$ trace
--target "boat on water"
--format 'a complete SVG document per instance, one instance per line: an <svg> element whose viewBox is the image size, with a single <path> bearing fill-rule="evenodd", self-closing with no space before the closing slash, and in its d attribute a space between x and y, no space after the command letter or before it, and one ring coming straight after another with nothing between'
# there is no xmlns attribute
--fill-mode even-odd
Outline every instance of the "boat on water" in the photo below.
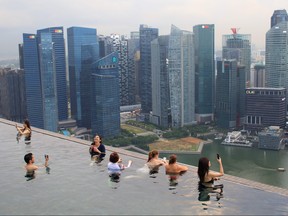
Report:
<svg viewBox="0 0 288 216"><path fill-rule="evenodd" d="M226 145L238 146L245 147L252 147L252 142L248 141L245 136L241 135L241 132L239 131L234 131L232 132L228 132L227 136L223 141L221 144Z"/></svg>
<svg viewBox="0 0 288 216"><path fill-rule="evenodd" d="M285 168L277 168L278 171L284 172L285 170Z"/></svg>

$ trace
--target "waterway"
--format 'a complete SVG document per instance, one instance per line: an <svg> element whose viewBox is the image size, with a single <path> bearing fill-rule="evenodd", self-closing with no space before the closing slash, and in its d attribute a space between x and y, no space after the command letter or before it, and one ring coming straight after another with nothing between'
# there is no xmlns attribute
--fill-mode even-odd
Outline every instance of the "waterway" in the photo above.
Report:
<svg viewBox="0 0 288 216"><path fill-rule="evenodd" d="M278 151L268 150L264 150L256 148L252 148L231 146L222 145L218 140L210 144L205 144L202 150L202 154L177 154L177 161L195 166L198 166L198 161L200 157L208 157L212 164L210 169L217 171L219 170L219 166L216 160L216 154L219 153L222 159L224 170L227 174L244 178L267 184L284 188L288 188L288 149ZM284 172L277 171L278 167L282 167L287 170ZM159 156L169 158L169 154L162 154Z"/></svg>

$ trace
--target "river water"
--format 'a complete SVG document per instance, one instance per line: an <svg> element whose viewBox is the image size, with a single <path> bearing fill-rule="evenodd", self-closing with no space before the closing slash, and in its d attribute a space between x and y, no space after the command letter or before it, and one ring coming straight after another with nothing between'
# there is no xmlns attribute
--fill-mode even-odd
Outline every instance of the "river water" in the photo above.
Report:
<svg viewBox="0 0 288 216"><path fill-rule="evenodd" d="M206 157L210 159L212 166L209 168L212 170L219 171L219 166L216 160L216 154L219 153L222 160L223 165L225 173L231 175L240 177L252 180L263 183L288 189L288 149L278 151L268 150L264 150L256 148L251 148L230 146L222 145L218 140L210 144L205 144L202 150L202 154L177 154L177 161L195 166L198 166L198 161L200 157ZM286 168L286 172L280 172L276 170L280 167ZM169 154L161 154L160 157L164 156L169 158Z"/></svg>

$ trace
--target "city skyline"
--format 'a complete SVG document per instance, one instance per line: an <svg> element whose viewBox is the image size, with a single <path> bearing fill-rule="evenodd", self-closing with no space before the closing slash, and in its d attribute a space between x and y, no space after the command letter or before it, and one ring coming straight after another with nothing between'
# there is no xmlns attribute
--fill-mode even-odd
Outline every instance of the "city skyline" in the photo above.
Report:
<svg viewBox="0 0 288 216"><path fill-rule="evenodd" d="M178 0L177 2L172 0L160 0L156 1L146 0L141 1L125 0L110 0L106 1L92 0L81 1L77 0L63 0L59 1L51 0L44 0L40 1L34 0L27 1L17 0L1 0L0 6L0 28L1 34L0 49L0 60L7 59L18 58L18 44L22 42L22 33L33 33L37 29L45 28L55 26L63 26L65 34L65 39L67 42L67 28L74 26L96 28L99 35L104 35L117 34L130 36L130 32L135 31L139 31L140 24L146 24L150 27L159 28L159 35L168 35L172 24L184 30L192 31L193 26L200 24L215 24L215 50L221 49L222 45L222 35L228 34L232 34L231 28L238 28L240 34L251 34L252 38L252 46L255 45L257 49L265 49L265 34L270 28L270 20L274 10L286 9L287 4L285 0L277 0L272 2L268 0L245 0L239 1L236 5L234 1L222 0L217 1L207 0L197 0L193 1L185 0Z"/></svg>

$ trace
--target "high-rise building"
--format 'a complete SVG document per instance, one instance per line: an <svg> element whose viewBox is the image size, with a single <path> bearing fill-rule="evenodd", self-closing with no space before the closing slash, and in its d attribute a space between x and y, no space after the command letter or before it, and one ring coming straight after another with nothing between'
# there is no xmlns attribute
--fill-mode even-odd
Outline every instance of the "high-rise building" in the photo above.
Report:
<svg viewBox="0 0 288 216"><path fill-rule="evenodd" d="M31 125L40 128L44 128L43 111L43 102L41 82L41 75L39 58L38 49L37 34L29 34L23 33L23 55L25 75L26 94L27 114Z"/></svg>
<svg viewBox="0 0 288 216"><path fill-rule="evenodd" d="M0 116L11 121L22 122L27 118L26 100L25 85L24 72L22 69L0 68Z"/></svg>
<svg viewBox="0 0 288 216"><path fill-rule="evenodd" d="M77 121L78 126L83 126L87 127L87 125L83 125L82 120L82 113L83 113L81 103L82 103L81 96L82 92L81 91L81 82L87 82L87 80L82 80L81 77L82 73L86 73L82 69L82 61L85 61L85 64L87 64L87 58L90 58L87 52L88 56L84 55L86 57L82 60L83 54L82 56L83 47L88 48L85 46L91 45L91 49L92 48L96 50L90 50L93 57L90 60L90 64L98 60L99 56L99 46L97 38L97 30L93 28L77 27L71 27L67 29L68 49L68 55L69 75L70 95L71 113L71 117ZM83 78L85 79L85 75Z"/></svg>
<svg viewBox="0 0 288 216"><path fill-rule="evenodd" d="M279 23L284 21L288 21L288 15L286 10L284 9L282 10L275 10L272 16L271 17L271 24L270 26L271 28Z"/></svg>
<svg viewBox="0 0 288 216"><path fill-rule="evenodd" d="M67 120L68 116L68 103L66 72L66 57L64 36L63 27L48 27L50 28L40 29L42 30L37 30L37 35L41 34L42 33L50 33L51 35L53 45L54 65L55 63L56 86L58 110L58 117L59 121L66 120Z"/></svg>
<svg viewBox="0 0 288 216"><path fill-rule="evenodd" d="M284 129L286 121L286 88L272 88L256 87L246 88L246 120L245 129L253 131L259 131L266 127L271 126L278 126Z"/></svg>
<svg viewBox="0 0 288 216"><path fill-rule="evenodd" d="M195 75L194 38L192 32L182 30L173 25L172 24L169 40L169 48L168 52L169 66L169 81L170 95L171 117L171 121L172 127L181 127L195 123Z"/></svg>
<svg viewBox="0 0 288 216"><path fill-rule="evenodd" d="M147 119L148 117L151 110L152 112L152 97L151 64L151 41L158 37L158 29L156 28L151 28L146 25L140 25L140 30L139 28L140 36L140 72L139 76L140 94L142 113L147 117L146 120L149 120Z"/></svg>
<svg viewBox="0 0 288 216"><path fill-rule="evenodd" d="M58 112L57 95L56 72L55 70L56 66L54 44L52 38L52 34L48 32L38 32L37 36L38 38L38 43L39 59L40 65L42 97L43 109L44 129L51 131L57 131L58 127Z"/></svg>
<svg viewBox="0 0 288 216"><path fill-rule="evenodd" d="M193 27L193 31L195 39L195 114L197 122L205 122L214 120L215 86L215 69L214 54L215 56L214 47L214 24L203 24L201 25L197 25Z"/></svg>
<svg viewBox="0 0 288 216"><path fill-rule="evenodd" d="M139 46L139 32L131 32L131 37L128 41L128 101L129 105L131 105L135 104L140 101L135 100L138 96L139 98L139 91L137 81L137 79L139 72L140 49Z"/></svg>
<svg viewBox="0 0 288 216"><path fill-rule="evenodd" d="M88 45L82 45L81 48L81 64L80 83L80 87L81 109L81 126L84 127L91 129L91 104L92 96L91 83L92 85L91 78L92 71L91 69L91 65L98 60L98 44L92 44Z"/></svg>
<svg viewBox="0 0 288 216"><path fill-rule="evenodd" d="M235 128L237 119L237 87L236 89L237 83L237 62L234 58L234 60L217 61L217 66L216 89L216 99L215 114L216 122L217 126L224 128Z"/></svg>
<svg viewBox="0 0 288 216"><path fill-rule="evenodd" d="M117 51L118 52L119 60L118 66L119 71L120 99L120 105L123 106L129 105L129 77L128 58L128 41L125 37L115 34L113 34L109 37L111 37L113 46L113 52Z"/></svg>
<svg viewBox="0 0 288 216"><path fill-rule="evenodd" d="M251 35L249 34L238 34L237 30L236 28L232 28L232 30L233 34L229 35L223 35L223 41L222 56L223 60L236 59L238 63L239 64L245 66L245 78L248 86L251 78L250 75L251 55Z"/></svg>
<svg viewBox="0 0 288 216"><path fill-rule="evenodd" d="M160 36L156 39L151 42L151 66L152 72L151 70L152 76L152 112L150 118L150 122L163 127L168 128L170 124L169 119L170 121L170 100L169 85L168 62L168 53L169 39L169 35L165 36Z"/></svg>
<svg viewBox="0 0 288 216"><path fill-rule="evenodd" d="M91 78L92 82L91 117L91 128L93 134L99 134L104 137L112 137L117 136L120 132L120 107L119 84L118 57L118 52L114 52L92 64L92 74Z"/></svg>
<svg viewBox="0 0 288 216"><path fill-rule="evenodd" d="M254 71L254 81L253 86L256 87L265 87L265 65L260 64L256 64L253 69Z"/></svg>
<svg viewBox="0 0 288 216"><path fill-rule="evenodd" d="M266 53L265 57L266 61L265 65L266 79L266 87L278 88L282 87L288 89L288 21L285 20L280 22L281 19L274 23L270 25L272 26L266 34ZM286 14L287 17L287 11Z"/></svg>

